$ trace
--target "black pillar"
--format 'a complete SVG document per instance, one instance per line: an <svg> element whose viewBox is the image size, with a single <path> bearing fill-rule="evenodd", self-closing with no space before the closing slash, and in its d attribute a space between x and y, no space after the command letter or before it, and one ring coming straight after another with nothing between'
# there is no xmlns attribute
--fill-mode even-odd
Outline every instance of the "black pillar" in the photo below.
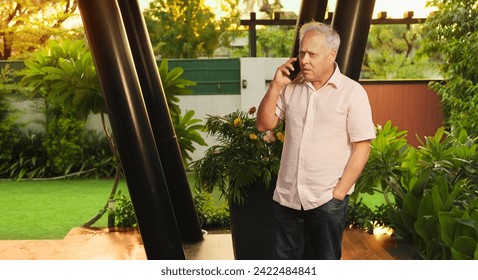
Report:
<svg viewBox="0 0 478 280"><path fill-rule="evenodd" d="M359 80L362 65L374 8L375 0L338 0L337 3L335 12L332 19L332 25L338 32L341 38L341 45L336 60L343 74L357 81Z"/></svg>
<svg viewBox="0 0 478 280"><path fill-rule="evenodd" d="M180 233L183 242L197 242L203 239L201 227L200 227L189 184L182 160L181 153L170 114L165 93L161 81L146 25L143 18L138 2L135 0L118 0L119 7L122 15L140 84L147 111L151 125L170 196Z"/></svg>
<svg viewBox="0 0 478 280"><path fill-rule="evenodd" d="M148 259L185 259L181 241L158 153L142 95L132 55L118 5L115 0L79 0L79 7L108 110L110 121L123 166L129 191L137 218L146 253Z"/></svg>
<svg viewBox="0 0 478 280"><path fill-rule="evenodd" d="M249 43L250 53L250 57L256 57L257 55L257 34L255 21L256 19L256 14L255 12L251 12L250 15L249 34Z"/></svg>
<svg viewBox="0 0 478 280"><path fill-rule="evenodd" d="M327 10L327 6L328 0L302 0L300 9L296 25L296 31L294 43L291 54L291 57L296 57L298 54L300 46L299 45L299 35L300 27L304 24L313 20L319 22L324 22L325 18L325 14Z"/></svg>

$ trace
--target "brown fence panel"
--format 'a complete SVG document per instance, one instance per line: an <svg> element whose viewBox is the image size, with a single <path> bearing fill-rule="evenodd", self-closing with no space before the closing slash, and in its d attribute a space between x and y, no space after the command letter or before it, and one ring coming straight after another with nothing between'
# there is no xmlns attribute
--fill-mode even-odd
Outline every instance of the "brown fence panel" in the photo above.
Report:
<svg viewBox="0 0 478 280"><path fill-rule="evenodd" d="M438 128L443 125L443 116L441 112L441 104L440 99L435 92L428 88L428 81L360 81L368 93L372 109L373 120L375 124L383 125L390 119L393 125L398 127L399 130L408 130L408 143L416 147L420 144L417 139L417 136L423 139L424 137L434 135Z"/></svg>

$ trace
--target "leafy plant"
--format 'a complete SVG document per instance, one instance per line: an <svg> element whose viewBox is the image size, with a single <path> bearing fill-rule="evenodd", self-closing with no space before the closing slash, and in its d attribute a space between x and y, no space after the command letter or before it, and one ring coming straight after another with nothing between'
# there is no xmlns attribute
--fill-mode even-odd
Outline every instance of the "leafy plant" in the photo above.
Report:
<svg viewBox="0 0 478 280"><path fill-rule="evenodd" d="M125 228L132 228L137 226L137 220L133 206L131 200L119 190L118 191L113 199L116 201L116 207L114 211L115 221L115 226Z"/></svg>
<svg viewBox="0 0 478 280"><path fill-rule="evenodd" d="M18 92L23 92L23 88L15 85L15 72L8 63L6 65L0 72L0 177L5 177L1 175L9 173L11 165L15 163L15 151L18 145L21 141L21 126L18 122L18 111L11 105L12 97Z"/></svg>
<svg viewBox="0 0 478 280"><path fill-rule="evenodd" d="M355 199L359 192L365 192L371 194L376 192L383 193L388 205L391 207L393 203L390 200L388 195L390 191L395 190L396 195L403 196L399 187L399 176L401 173L402 164L409 149L406 138L407 136L407 131L398 131L398 127L393 127L391 121L387 121L383 127L379 126L376 127L376 137L371 143L371 149L369 159L356 185L356 191L351 197Z"/></svg>
<svg viewBox="0 0 478 280"><path fill-rule="evenodd" d="M57 117L51 120L48 125L45 141L43 143L48 158L50 169L58 175L66 175L73 171L77 171L81 168L81 164L83 160L85 143L85 124L75 119L64 116L62 117Z"/></svg>
<svg viewBox="0 0 478 280"><path fill-rule="evenodd" d="M13 178L17 179L28 178L37 178L51 175L48 165L46 153L43 146L44 135L41 133L36 133L29 129L26 133L19 133L20 140L14 147L15 152L12 155L12 160L11 164L4 174L6 178Z"/></svg>
<svg viewBox="0 0 478 280"><path fill-rule="evenodd" d="M478 125L476 121L478 117L478 65L478 59L476 55L478 43L478 10L475 0L458 0L454 1L442 0L429 0L427 4L431 7L435 7L436 11L428 17L424 25L426 31L423 49L438 65L444 82L431 82L430 86L441 98L447 129L452 130L465 129L469 135L478 136Z"/></svg>
<svg viewBox="0 0 478 280"><path fill-rule="evenodd" d="M207 149L203 158L193 163L192 165L197 177L197 187L210 193L214 188L218 188L229 203L243 204L246 200L245 188L252 183L259 181L264 182L266 186L270 185L272 178L278 174L280 159L284 137L283 123L272 131L260 132L256 129L255 106L247 112L238 111L222 116L209 116L206 121L205 128L209 135L217 137L218 144L212 145Z"/></svg>
<svg viewBox="0 0 478 280"><path fill-rule="evenodd" d="M478 204L477 185L478 158L476 138L470 138L464 129L455 134L447 132L442 128L438 129L435 135L426 137L418 148L410 147L400 138L405 134L394 129L387 123L383 129L378 129L377 138L371 142L371 156L362 176L358 182L358 190L364 192L372 192L376 190L382 190L386 200L389 194L393 196L394 202L388 200L388 214L391 223L394 227L397 235L417 247L422 259L473 259L478 257L478 215L476 209Z"/></svg>
<svg viewBox="0 0 478 280"><path fill-rule="evenodd" d="M202 120L198 119L193 119L194 114L194 110L190 110L185 113L184 116L178 115L173 118L174 129L177 136L184 166L187 169L192 158L189 154L196 150L194 143L198 144L202 146L207 146L207 144L199 133L204 127L202 124Z"/></svg>
<svg viewBox="0 0 478 280"><path fill-rule="evenodd" d="M167 59L162 59L160 65L158 69L161 79L162 84L166 98L168 107L170 111L171 116L174 118L180 115L181 111L178 104L180 99L176 95L187 95L192 93L192 90L188 87L196 85L196 82L182 78L180 77L184 74L184 69L180 67L174 67L173 69L169 69L169 64Z"/></svg>
<svg viewBox="0 0 478 280"><path fill-rule="evenodd" d="M383 204L379 206L375 206L375 209L372 209L363 202L361 197L358 201L352 200L350 201L349 210L347 214L347 218L348 222L350 228L359 228L365 230L370 233L374 233L373 232L374 227L379 226L391 226L388 216L387 205Z"/></svg>
<svg viewBox="0 0 478 280"><path fill-rule="evenodd" d="M229 208L227 204L216 206L210 193L195 189L193 198L196 209L200 223L202 228L207 230L212 229L224 229L230 227L230 217Z"/></svg>

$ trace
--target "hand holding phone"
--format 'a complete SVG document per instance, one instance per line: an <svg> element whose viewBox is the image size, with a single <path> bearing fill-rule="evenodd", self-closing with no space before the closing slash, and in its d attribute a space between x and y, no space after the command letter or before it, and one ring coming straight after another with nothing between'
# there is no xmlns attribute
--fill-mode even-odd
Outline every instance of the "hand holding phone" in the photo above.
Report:
<svg viewBox="0 0 478 280"><path fill-rule="evenodd" d="M297 77L300 72L300 65L298 57L292 64L294 68L293 72L291 69L290 72L289 78L292 82Z"/></svg>

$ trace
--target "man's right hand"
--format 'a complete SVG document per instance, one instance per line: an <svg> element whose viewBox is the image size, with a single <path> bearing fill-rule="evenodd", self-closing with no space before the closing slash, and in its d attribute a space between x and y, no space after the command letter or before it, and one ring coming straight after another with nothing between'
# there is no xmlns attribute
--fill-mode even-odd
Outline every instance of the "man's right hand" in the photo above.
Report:
<svg viewBox="0 0 478 280"><path fill-rule="evenodd" d="M282 65L278 67L275 74L274 79L272 82L281 87L283 87L292 82L298 79L300 79L300 72L294 80L292 80L289 77L291 72L295 69L293 65L293 61L294 62L299 58L293 57L288 60Z"/></svg>

